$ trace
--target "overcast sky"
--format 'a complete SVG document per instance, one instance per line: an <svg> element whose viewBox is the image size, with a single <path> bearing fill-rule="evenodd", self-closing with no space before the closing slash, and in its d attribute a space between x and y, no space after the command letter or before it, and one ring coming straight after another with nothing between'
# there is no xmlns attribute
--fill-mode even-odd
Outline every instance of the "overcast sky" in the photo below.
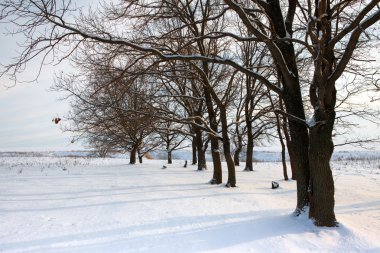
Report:
<svg viewBox="0 0 380 253"><path fill-rule="evenodd" d="M54 67L50 66L45 66L42 70L37 82L25 83L17 83L14 87L6 88L6 87L15 84L6 77L0 78L0 151L9 150L73 150L83 148L78 144L72 144L69 133L63 133L59 125L52 124L52 119L57 116L62 117L69 111L68 101L59 101L58 99L61 95L56 92L48 91L54 82L54 73L69 70L67 62ZM0 24L0 63L5 64L9 62L11 58L17 55L17 43L22 38L13 36L5 36L5 32L8 27L4 24ZM353 135L369 134L373 136L378 133L378 129L374 125L364 124ZM21 78L23 80L29 80L33 79L38 71L38 64L30 65ZM83 0L77 3L83 4L91 2L95 2L98 0ZM375 145L377 150L380 150L379 145Z"/></svg>
<svg viewBox="0 0 380 253"><path fill-rule="evenodd" d="M58 116L62 117L69 108L67 101L58 101L59 94L48 90L54 81L54 69L50 67L43 69L37 82L27 83L17 83L14 87L6 88L8 86L13 85L13 82L7 78L1 78L0 89L0 150L24 150L22 149L63 150L77 148L76 146L71 144L69 135L62 132L59 125L55 125L51 121L54 117ZM4 59L8 59L9 51L12 51L14 41L10 38L0 35L1 46L0 53L1 64ZM63 68L65 66L58 66Z"/></svg>
<svg viewBox="0 0 380 253"><path fill-rule="evenodd" d="M24 82L19 82L14 86L14 82L6 77L0 78L0 150L71 150L81 148L79 144L71 144L71 139L69 134L61 132L60 125L53 124L51 120L57 116L61 117L65 115L69 108L67 101L59 101L58 99L61 95L56 92L48 91L54 82L54 73L61 71L67 71L69 68L66 62L55 67L51 66L44 66L37 82L26 83ZM0 23L0 64L7 64L11 59L17 55L18 48L16 44L23 41L23 37L4 35L9 30L13 29L8 25ZM38 70L38 64L32 63L20 77L20 79L25 81L34 79ZM98 0L81 0L78 4L85 5L91 2L95 2ZM8 88L7 87L11 86L15 87Z"/></svg>

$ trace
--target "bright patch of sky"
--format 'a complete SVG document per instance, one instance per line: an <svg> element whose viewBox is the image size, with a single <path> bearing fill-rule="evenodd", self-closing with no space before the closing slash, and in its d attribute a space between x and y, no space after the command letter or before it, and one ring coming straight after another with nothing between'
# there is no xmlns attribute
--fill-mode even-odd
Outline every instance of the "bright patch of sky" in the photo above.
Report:
<svg viewBox="0 0 380 253"><path fill-rule="evenodd" d="M68 108L67 102L57 100L58 94L48 91L51 82L45 81L32 84L19 84L9 89L2 88L0 92L0 149L5 150L23 149L23 148L55 149L64 150L74 148L70 141L69 135L62 132L59 125L56 125L51 121L53 117L64 115ZM53 74L48 75L53 79Z"/></svg>
<svg viewBox="0 0 380 253"><path fill-rule="evenodd" d="M20 82L15 83L7 76L0 77L0 150L63 150L84 149L80 144L72 144L71 139L69 134L62 131L60 125L53 124L52 119L57 116L61 117L65 115L69 109L67 101L62 101L58 100L61 95L56 92L48 91L54 82L55 73L68 70L69 66L67 62L56 66L43 66L37 81L31 82L24 81L30 81L36 78L39 71L39 64L37 60L28 65L26 69L19 77ZM7 24L0 23L0 65L8 64L17 54L21 49L16 46L26 40L19 35L9 35L8 32L15 29ZM96 7L97 0L82 0L75 4L78 6L89 6Z"/></svg>

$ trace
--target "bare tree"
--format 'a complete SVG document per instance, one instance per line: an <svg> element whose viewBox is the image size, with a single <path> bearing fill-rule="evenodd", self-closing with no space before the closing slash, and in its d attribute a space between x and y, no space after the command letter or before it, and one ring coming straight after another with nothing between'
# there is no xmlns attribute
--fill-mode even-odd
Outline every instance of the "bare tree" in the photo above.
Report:
<svg viewBox="0 0 380 253"><path fill-rule="evenodd" d="M144 87L137 83L143 81L139 79L133 81L121 75L114 69L111 71L99 65L92 65L93 68L84 75L85 79L78 76L62 76L56 84L55 89L66 92L67 96L70 100L72 111L67 117L70 123L66 130L74 133L76 139L83 139L92 146L105 152L111 149L116 149L130 152L130 163L135 165L137 153L141 163L143 154L160 145L159 138L154 138L154 131L156 122L155 118L151 116L154 112L147 102Z"/></svg>
<svg viewBox="0 0 380 253"><path fill-rule="evenodd" d="M155 130L158 134L162 140L162 144L161 147L165 147L164 148L167 153L167 158L168 164L172 164L172 155L173 151L183 149L189 146L184 142L187 140L187 136L183 134L181 130L184 126L185 125L180 124L176 124L172 122L168 121L164 122L162 122L158 123Z"/></svg>
<svg viewBox="0 0 380 253"><path fill-rule="evenodd" d="M237 78L240 84L239 89L239 94L234 96L235 98L234 102L235 118L233 124L236 128L230 130L234 139L235 148L234 159L235 165L238 166L240 162L239 161L240 152L246 147L246 155L244 171L253 171L253 150L255 145L258 145L269 140L273 137L272 130L275 125L273 118L273 109L268 98L268 92L265 87L256 80L252 80L249 76L241 75L241 78Z"/></svg>

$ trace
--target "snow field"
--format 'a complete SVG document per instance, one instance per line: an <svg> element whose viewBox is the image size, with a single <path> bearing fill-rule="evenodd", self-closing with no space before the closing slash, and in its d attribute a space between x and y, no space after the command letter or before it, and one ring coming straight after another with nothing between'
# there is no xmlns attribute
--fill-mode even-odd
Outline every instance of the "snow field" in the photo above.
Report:
<svg viewBox="0 0 380 253"><path fill-rule="evenodd" d="M182 167L184 161L175 161L173 165L166 165L164 161L144 161L144 164L128 165L126 159L17 157L0 157L0 252L102 252L106 253L123 252L380 252L380 241L378 237L380 230L380 169L378 161L337 161L333 163L336 186L336 213L340 226L336 228L316 228L305 214L299 217L291 216L296 202L296 181L283 181L281 163L255 163L255 172L241 172L242 168L237 168L238 188L229 188L206 184L212 175L212 163L207 171L197 172L195 166ZM271 190L271 180L280 182L279 189ZM227 178L227 171L224 167L224 182ZM163 164L169 168L162 169Z"/></svg>

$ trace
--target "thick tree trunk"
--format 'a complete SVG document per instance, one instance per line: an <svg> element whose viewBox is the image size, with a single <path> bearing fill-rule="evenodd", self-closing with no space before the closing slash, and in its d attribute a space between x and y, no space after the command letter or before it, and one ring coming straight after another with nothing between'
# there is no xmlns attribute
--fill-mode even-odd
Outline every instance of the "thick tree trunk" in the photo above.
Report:
<svg viewBox="0 0 380 253"><path fill-rule="evenodd" d="M222 182L222 167L219 149L219 142L217 138L213 135L210 134L209 136L211 144L211 151L213 163L213 177L209 182L212 184L221 184ZM204 91L205 95L205 99L208 113L210 122L210 127L216 134L218 131L218 125L216 117L216 114L214 110L211 95L207 88L205 88Z"/></svg>
<svg viewBox="0 0 380 253"><path fill-rule="evenodd" d="M203 146L202 133L200 129L197 129L196 132L196 138L195 136L197 151L198 161L198 165L197 169L200 171L208 169L207 168L205 155L205 151L203 148ZM199 124L198 121L197 123Z"/></svg>
<svg viewBox="0 0 380 253"><path fill-rule="evenodd" d="M291 141L291 149L293 153L293 157L297 181L297 204L295 212L296 215L300 214L309 203L308 197L309 177L310 176L308 154L308 130L305 124L302 124L293 120L289 120L289 129ZM295 52L293 44L286 41L276 41L276 45L280 50L287 66L286 73L282 73L281 78L283 86L283 98L286 110L286 112L303 120L305 120L305 116L300 86ZM279 1L268 1L267 15L272 19L272 24L278 37L284 38L293 33L292 28L287 26L284 21L281 6ZM284 75L288 76L290 71L292 74L292 78L283 78ZM280 72L281 67L277 66L277 68Z"/></svg>
<svg viewBox="0 0 380 253"><path fill-rule="evenodd" d="M305 207L309 205L308 192L310 176L309 166L308 151L308 130L306 125L300 123L293 120L289 120L289 128L290 132L291 142L290 148L293 155L292 159L294 163L295 169L295 174L297 181L297 204L295 214L298 215L303 211ZM288 113L297 117L305 120L304 112L300 90L298 88L296 92L292 92L293 94L289 91L284 92L284 100L286 109ZM286 90L286 85L283 89Z"/></svg>
<svg viewBox="0 0 380 253"><path fill-rule="evenodd" d="M295 214L298 215L309 205L308 192L310 180L310 173L308 151L308 130L306 125L291 119L289 119L289 131L291 142L290 148L297 181L297 204ZM294 49L292 44L286 44L280 43L282 53L287 62L288 67L295 77L290 81L282 80L284 84L283 89L283 99L287 113L301 119L306 121L303 104L300 86L298 76L298 72L294 54Z"/></svg>
<svg viewBox="0 0 380 253"><path fill-rule="evenodd" d="M253 171L253 153L254 143L252 129L252 124L250 120L248 120L247 122L246 120L247 128L247 150L246 159L246 163L244 171Z"/></svg>
<svg viewBox="0 0 380 253"><path fill-rule="evenodd" d="M205 152L203 149L198 149L197 156L198 154L198 165L197 170L201 171L203 170L207 170L207 168Z"/></svg>
<svg viewBox="0 0 380 253"><path fill-rule="evenodd" d="M310 163L311 179L310 202L310 208L309 217L312 218L317 226L336 226L337 224L334 211L335 200L334 199L334 182L330 165L330 161L334 147L332 139L332 134L335 117L335 113L334 111L328 114L327 120L325 120L325 124L317 125L311 128L310 132L309 149ZM316 122L320 121L320 117L318 117L318 109L314 115Z"/></svg>
<svg viewBox="0 0 380 253"><path fill-rule="evenodd" d="M228 172L228 178L226 186L229 187L236 187L236 177L235 166L234 161L231 154L231 150L230 139L228 133L227 115L225 107L221 107L220 110L220 117L222 128L223 147L224 155L226 160Z"/></svg>
<svg viewBox="0 0 380 253"><path fill-rule="evenodd" d="M170 150L169 149L167 153L168 155L167 160L168 158L168 164L172 164L172 151Z"/></svg>
<svg viewBox="0 0 380 253"><path fill-rule="evenodd" d="M253 171L253 139L252 126L251 117L249 111L249 101L247 101L245 107L245 123L247 126L247 156L245 160L245 166L244 171Z"/></svg>
<svg viewBox="0 0 380 253"><path fill-rule="evenodd" d="M196 137L193 137L192 142L192 165L198 164L197 163L197 148L196 141Z"/></svg>
<svg viewBox="0 0 380 253"><path fill-rule="evenodd" d="M136 164L136 160L137 148L135 147L133 147L130 153L130 164Z"/></svg>
<svg viewBox="0 0 380 253"><path fill-rule="evenodd" d="M222 182L222 167L220 153L219 147L219 143L218 139L212 136L211 139L211 148L213 164L214 168L213 173L213 177L210 181L211 184L221 184Z"/></svg>

